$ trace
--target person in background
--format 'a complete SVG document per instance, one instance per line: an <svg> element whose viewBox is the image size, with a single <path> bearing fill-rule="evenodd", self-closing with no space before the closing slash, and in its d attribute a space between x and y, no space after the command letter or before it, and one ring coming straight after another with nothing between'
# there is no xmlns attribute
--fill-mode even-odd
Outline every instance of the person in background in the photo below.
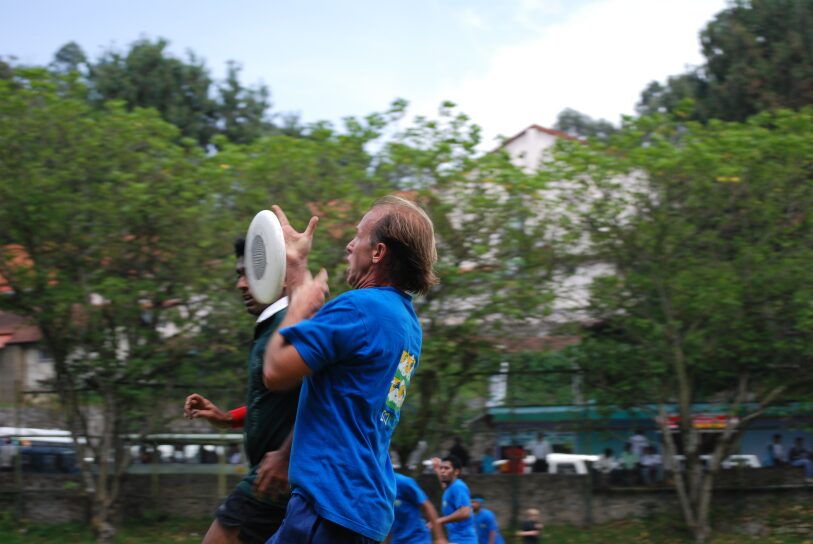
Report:
<svg viewBox="0 0 813 544"><path fill-rule="evenodd" d="M516 534L522 538L522 544L538 544L540 535L544 525L539 521L540 513L538 509L532 508L528 508L525 512L525 516L520 525L521 529Z"/></svg>
<svg viewBox="0 0 813 544"><path fill-rule="evenodd" d="M396 472L396 497L394 505L394 520L389 535L385 541L386 544L429 544L433 542L437 544L448 544L441 525L438 521L437 511L414 479Z"/></svg>
<svg viewBox="0 0 813 544"><path fill-rule="evenodd" d="M495 514L482 506L485 500L482 495L474 495L471 499L472 507L474 511L474 521L478 544L504 544L504 539L500 533Z"/></svg>
<svg viewBox="0 0 813 544"><path fill-rule="evenodd" d="M598 477L598 483L602 486L606 486L610 484L610 474L617 468L618 463L614 456L612 448L606 448L603 453L593 465L594 468Z"/></svg>
<svg viewBox="0 0 813 544"><path fill-rule="evenodd" d="M480 463L480 470L482 474L494 474L496 471L494 465L495 459L490 451L486 451L481 458Z"/></svg>
<svg viewBox="0 0 813 544"><path fill-rule="evenodd" d="M782 466L787 463L786 462L784 447L782 443L782 434L774 434L771 443L769 443L767 448L769 465L777 467Z"/></svg>
<svg viewBox="0 0 813 544"><path fill-rule="evenodd" d="M468 486L459 478L461 471L461 465L460 460L453 456L448 456L442 460L433 458L433 465L444 491L442 501L442 517L437 521L446 526L449 541L455 544L477 544L477 538L472 515L472 507Z"/></svg>
<svg viewBox="0 0 813 544"><path fill-rule="evenodd" d="M641 459L649 445L649 441L644 434L642 429L638 428L630 438L629 443L633 452Z"/></svg>
<svg viewBox="0 0 813 544"><path fill-rule="evenodd" d="M641 469L642 482L647 485L657 482L661 482L663 479L663 467L662 458L656 446L653 445L646 448L645 452L640 461Z"/></svg>
<svg viewBox="0 0 813 544"><path fill-rule="evenodd" d="M632 447L631 444L627 443L619 459L620 466L625 484L628 485L633 485L637 479L640 457L632 451Z"/></svg>
<svg viewBox="0 0 813 544"><path fill-rule="evenodd" d="M549 454L553 452L551 444L547 440L545 434L540 432L537 436L537 440L528 444L528 452L536 458L532 470L534 472L547 472L548 468L546 459Z"/></svg>
<svg viewBox="0 0 813 544"><path fill-rule="evenodd" d="M789 465L795 467L803 467L805 474L805 481L808 483L813 483L813 460L811 460L810 452L804 447L803 437L797 437L794 442L794 446L790 450L788 456Z"/></svg>
<svg viewBox="0 0 813 544"><path fill-rule="evenodd" d="M457 457L459 459L462 466L462 471L465 472L468 470L470 461L470 456L468 451L462 443L460 437L455 437L453 446L449 449L449 455Z"/></svg>

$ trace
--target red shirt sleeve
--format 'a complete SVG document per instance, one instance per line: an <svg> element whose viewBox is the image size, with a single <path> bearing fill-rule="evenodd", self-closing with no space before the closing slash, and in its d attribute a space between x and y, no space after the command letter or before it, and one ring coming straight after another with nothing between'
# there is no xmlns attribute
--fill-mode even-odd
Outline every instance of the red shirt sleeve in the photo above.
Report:
<svg viewBox="0 0 813 544"><path fill-rule="evenodd" d="M243 427L246 413L246 406L243 406L229 411L232 417L231 426L233 428Z"/></svg>

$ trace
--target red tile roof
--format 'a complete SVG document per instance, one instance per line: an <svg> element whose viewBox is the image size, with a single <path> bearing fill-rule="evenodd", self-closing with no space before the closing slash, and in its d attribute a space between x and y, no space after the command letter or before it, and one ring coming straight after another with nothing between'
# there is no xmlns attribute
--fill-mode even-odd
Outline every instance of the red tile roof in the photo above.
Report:
<svg viewBox="0 0 813 544"><path fill-rule="evenodd" d="M506 146L523 135L530 130L534 130L540 132L560 138L577 141L580 140L562 131L547 128L536 124L532 124L518 133L504 141L498 149Z"/></svg>
<svg viewBox="0 0 813 544"><path fill-rule="evenodd" d="M7 344L13 344L34 343L39 341L43 338L40 330L27 319L18 315L6 312L0 312L0 348Z"/></svg>

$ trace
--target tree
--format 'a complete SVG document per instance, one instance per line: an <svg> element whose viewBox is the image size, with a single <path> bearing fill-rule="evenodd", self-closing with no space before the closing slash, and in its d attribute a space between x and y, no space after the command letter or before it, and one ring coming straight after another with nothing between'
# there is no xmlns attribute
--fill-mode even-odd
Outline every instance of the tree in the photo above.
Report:
<svg viewBox="0 0 813 544"><path fill-rule="evenodd" d="M589 311L594 327L571 353L591 388L606 401L629 405L656 404L666 456L674 456L677 445L667 421L671 405L676 406L686 470L675 474L675 485L686 522L698 543L709 539L712 487L722 461L732 452L740 435L770 405L806 397L813 381L813 270L809 265L813 256L813 182L809 158L813 150L813 109L805 108L797 113L785 110L761 114L742 124L711 120L706 126L659 115L630 120L607 142L581 145L565 142L547 176L570 180L581 188L565 196L578 218L572 228L589 235L590 255L612 266L612 272L594 281ZM701 462L699 433L692 423L692 404L714 400L727 407L728 423L715 446L706 470Z"/></svg>
<svg viewBox="0 0 813 544"><path fill-rule="evenodd" d="M129 109L142 108L155 108L162 118L178 127L182 136L191 138L203 146L208 146L215 135L223 134L232 142L247 143L275 129L268 115L270 107L270 92L265 86L245 87L239 80L240 67L234 62L228 63L226 81L216 85L205 63L191 52L185 60L176 58L167 51L170 42L163 39L152 41L143 38L133 43L126 53L110 48L94 62L90 62L80 47L73 41L58 49L50 68L58 74L81 72L90 91L88 96L91 102L100 107L110 100L123 100Z"/></svg>
<svg viewBox="0 0 813 544"><path fill-rule="evenodd" d="M266 113L270 106L269 98L270 94L266 87L261 87L255 90L243 87L239 80L240 67L235 62L229 62L227 68L227 76L225 82L218 87L219 98L216 109L216 114L221 124L220 131L229 141L237 143L248 143L269 132L272 124L266 119Z"/></svg>
<svg viewBox="0 0 813 544"><path fill-rule="evenodd" d="M554 129L562 131L576 138L589 138L606 139L616 131L616 127L611 123L603 119L596 120L585 114L577 111L570 108L566 108L560 112L554 125Z"/></svg>
<svg viewBox="0 0 813 544"><path fill-rule="evenodd" d="M55 54L50 67L53 71L63 74L69 74L73 72L87 71L88 60L84 52L78 44L72 41L61 47Z"/></svg>
<svg viewBox="0 0 813 544"><path fill-rule="evenodd" d="M90 80L93 95L99 104L114 99L123 100L129 108L155 108L165 120L178 127L183 135L191 138L205 146L216 132L216 102L210 94L211 78L203 62L190 53L187 62L169 56L166 51L168 44L166 40L160 39L153 43L147 40L139 40L124 54L110 49L96 62L91 65Z"/></svg>
<svg viewBox="0 0 813 544"><path fill-rule="evenodd" d="M139 109L128 111L121 102L108 103L103 109L92 109L85 100L87 90L72 76L57 80L43 70L17 69L12 80L0 80L0 272L14 291L0 299L0 307L30 318L40 329L55 362L55 388L76 448L84 485L92 501L93 523L100 541L110 542L115 531L111 519L123 474L129 462L123 436L150 428L150 411L167 392L183 367L193 362L198 338L195 333L206 323L220 290L211 288L218 266L211 253L221 223L215 209L215 195L222 192L199 172L205 158L199 146L179 144L178 129L160 119L155 111ZM96 427L88 416L94 409L102 415Z"/></svg>
<svg viewBox="0 0 813 544"><path fill-rule="evenodd" d="M706 63L682 75L669 78L666 86L653 82L644 90L637 110L643 114L672 110L682 98L693 98L698 105L694 113L697 120L717 119L742 121L761 111L780 108L798 108L813 103L813 23L813 3L807 0L738 0L730 7L722 11L706 27L701 34L701 44Z"/></svg>

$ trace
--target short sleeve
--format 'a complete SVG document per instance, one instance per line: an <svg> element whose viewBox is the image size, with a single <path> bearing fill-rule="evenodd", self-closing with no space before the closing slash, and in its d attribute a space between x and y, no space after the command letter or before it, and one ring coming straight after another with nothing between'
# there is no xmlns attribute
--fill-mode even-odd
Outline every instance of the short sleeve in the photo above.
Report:
<svg viewBox="0 0 813 544"><path fill-rule="evenodd" d="M280 334L293 345L303 360L313 372L317 372L335 362L349 359L363 350L366 340L366 328L363 316L349 296L341 296L327 304L312 318L281 330Z"/></svg>
<svg viewBox="0 0 813 544"><path fill-rule="evenodd" d="M463 486L456 486L452 489L452 493L450 502L454 510L458 509L465 506L471 507L470 500L468 494L464 490Z"/></svg>

